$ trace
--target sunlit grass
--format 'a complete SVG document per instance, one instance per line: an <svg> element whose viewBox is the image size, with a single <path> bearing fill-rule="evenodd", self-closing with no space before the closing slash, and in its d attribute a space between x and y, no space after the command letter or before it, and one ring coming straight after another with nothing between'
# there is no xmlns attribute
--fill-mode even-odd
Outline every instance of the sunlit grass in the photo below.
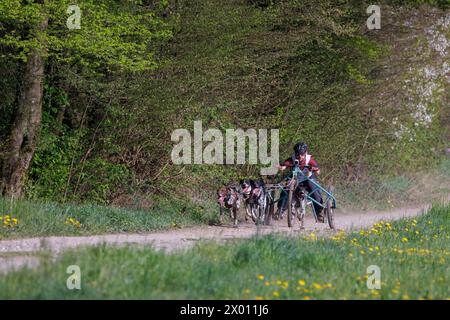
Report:
<svg viewBox="0 0 450 320"><path fill-rule="evenodd" d="M84 204L80 205L60 204L49 202L34 202L23 200L11 202L12 201L0 197L0 239L62 235L84 235L129 232L141 232L189 226L208 222L213 211L213 207L200 207L187 202L178 201L174 203L166 201L148 210L143 209L121 208Z"/></svg>
<svg viewBox="0 0 450 320"><path fill-rule="evenodd" d="M382 299L449 299L448 284L450 280L450 253L448 244L450 235L450 206L435 206L429 213L420 217L392 222L380 221L368 229L352 233L338 231L330 238L321 238L311 234L298 237L267 236L220 245L212 242L201 243L189 251L169 255L162 252L156 252L150 248L115 248L103 246L66 252L57 262L45 262L36 270L23 270L10 273L0 278L0 298L109 298L180 299ZM79 265L82 273L82 290L69 291L66 287L66 270L69 265ZM367 288L367 268L372 265L379 266L381 273L381 290Z"/></svg>

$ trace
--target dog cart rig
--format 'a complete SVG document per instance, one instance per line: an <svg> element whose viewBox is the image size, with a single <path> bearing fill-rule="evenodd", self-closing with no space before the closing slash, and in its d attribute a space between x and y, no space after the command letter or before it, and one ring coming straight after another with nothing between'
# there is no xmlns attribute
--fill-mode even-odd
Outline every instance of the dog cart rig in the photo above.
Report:
<svg viewBox="0 0 450 320"><path fill-rule="evenodd" d="M303 228L307 205L310 205L316 222L318 222L317 215L313 204L323 207L324 216L331 230L335 228L334 215L333 211L336 207L336 199L333 194L333 188L331 185L327 188L322 187L318 182L308 176L309 166L305 166L306 172L300 169L298 160L295 160L293 168L289 174L281 182L274 184L267 184L266 187L268 192L266 224L270 224L271 220L274 215L275 207L275 203L280 202L280 197L275 201L275 195L277 190L288 194L287 199L287 219L288 227L293 227L295 218L298 218L301 228ZM323 203L320 203L309 195L315 192L320 192L325 195ZM309 193L306 191L303 182L309 181L315 188Z"/></svg>

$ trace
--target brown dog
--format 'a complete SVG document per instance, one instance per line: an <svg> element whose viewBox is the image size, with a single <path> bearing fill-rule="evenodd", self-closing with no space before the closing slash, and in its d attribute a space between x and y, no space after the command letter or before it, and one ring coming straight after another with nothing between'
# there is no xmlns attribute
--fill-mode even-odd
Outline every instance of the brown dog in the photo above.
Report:
<svg viewBox="0 0 450 320"><path fill-rule="evenodd" d="M238 223L237 214L238 216L238 210L240 206L240 196L238 187L234 185L227 185L229 186L224 186L220 188L217 192L219 208L220 208L220 214L219 219L221 223L223 218L224 210L225 208L230 210L230 215L233 220L235 227Z"/></svg>

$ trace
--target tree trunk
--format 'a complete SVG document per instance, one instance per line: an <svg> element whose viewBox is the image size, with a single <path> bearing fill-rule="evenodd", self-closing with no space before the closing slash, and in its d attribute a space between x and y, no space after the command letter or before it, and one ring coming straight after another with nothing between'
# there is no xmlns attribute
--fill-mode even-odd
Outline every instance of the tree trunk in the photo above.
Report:
<svg viewBox="0 0 450 320"><path fill-rule="evenodd" d="M9 147L3 160L2 174L1 178L0 193L7 196L11 196L16 198L21 196L24 179L29 168L36 148L42 116L43 83L44 79L44 71L45 61L43 49L33 49L29 54L24 74L23 86L9 140ZM44 19L36 28L36 36L39 37L38 33L45 30L48 24L48 19ZM43 44L42 48L46 47Z"/></svg>

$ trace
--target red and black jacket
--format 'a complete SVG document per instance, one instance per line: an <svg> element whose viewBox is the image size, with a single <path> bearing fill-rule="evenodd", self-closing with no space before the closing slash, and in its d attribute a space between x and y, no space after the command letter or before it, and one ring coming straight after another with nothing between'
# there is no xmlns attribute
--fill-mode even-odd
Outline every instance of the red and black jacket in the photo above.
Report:
<svg viewBox="0 0 450 320"><path fill-rule="evenodd" d="M299 159L299 166L300 170L304 170L305 166L309 166L310 170L314 172L319 170L319 166L317 162L313 157L312 155L306 154L306 158L302 161ZM294 165L295 157L293 156L281 163L282 166L293 167Z"/></svg>

